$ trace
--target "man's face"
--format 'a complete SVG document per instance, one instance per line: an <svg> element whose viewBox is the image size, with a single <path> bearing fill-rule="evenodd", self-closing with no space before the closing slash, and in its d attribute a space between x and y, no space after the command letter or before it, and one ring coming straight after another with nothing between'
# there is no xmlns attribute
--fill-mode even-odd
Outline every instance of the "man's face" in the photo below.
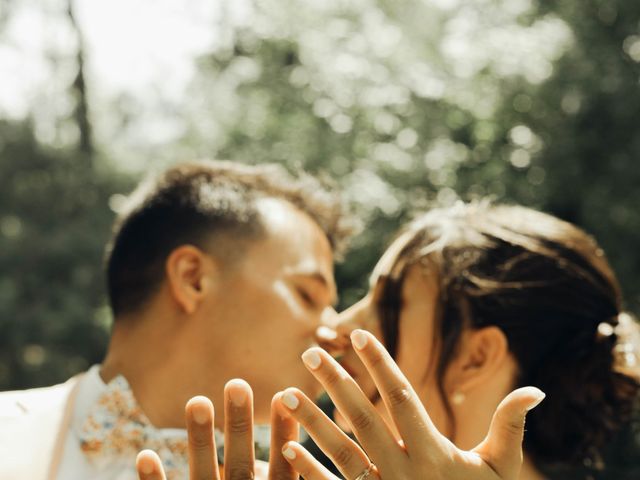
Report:
<svg viewBox="0 0 640 480"><path fill-rule="evenodd" d="M312 396L319 394L319 386L301 362L300 355L308 348L315 345L314 334L322 316L334 312L332 307L336 299L332 250L328 240L318 225L306 214L284 201L266 198L258 203L266 230L265 237L250 243L240 260L224 274L215 301L209 306L219 328L212 330L211 335L226 335L228 357L221 359L218 352L211 351L211 361L228 365L229 378L238 377L247 380L254 390L257 421L262 415L263 406L269 406L271 397L277 392L289 386L297 386Z"/></svg>

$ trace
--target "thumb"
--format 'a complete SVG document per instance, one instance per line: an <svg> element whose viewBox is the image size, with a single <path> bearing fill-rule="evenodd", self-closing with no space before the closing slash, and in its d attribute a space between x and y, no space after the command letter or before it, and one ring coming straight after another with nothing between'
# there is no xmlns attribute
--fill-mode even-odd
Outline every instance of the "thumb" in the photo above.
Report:
<svg viewBox="0 0 640 480"><path fill-rule="evenodd" d="M474 450L498 475L502 480L513 480L518 478L523 459L522 452L522 444L524 435L525 419L527 412L534 408L545 398L545 394L540 390L534 387L524 387L510 393L499 405L493 417L487 437Z"/></svg>

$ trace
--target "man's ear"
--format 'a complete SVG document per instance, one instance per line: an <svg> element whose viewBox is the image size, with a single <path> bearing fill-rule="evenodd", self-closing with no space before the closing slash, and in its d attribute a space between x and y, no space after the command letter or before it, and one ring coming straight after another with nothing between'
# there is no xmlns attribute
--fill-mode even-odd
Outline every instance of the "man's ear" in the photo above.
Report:
<svg viewBox="0 0 640 480"><path fill-rule="evenodd" d="M169 289L175 301L186 314L193 314L213 287L213 279L217 271L217 265L213 258L198 248L190 245L183 245L173 250L166 260L165 267Z"/></svg>
<svg viewBox="0 0 640 480"><path fill-rule="evenodd" d="M448 386L451 391L463 394L483 384L505 366L508 361L510 365L510 358L507 338L503 331L495 325L483 328L466 330L462 335L457 354L447 371L447 380Z"/></svg>

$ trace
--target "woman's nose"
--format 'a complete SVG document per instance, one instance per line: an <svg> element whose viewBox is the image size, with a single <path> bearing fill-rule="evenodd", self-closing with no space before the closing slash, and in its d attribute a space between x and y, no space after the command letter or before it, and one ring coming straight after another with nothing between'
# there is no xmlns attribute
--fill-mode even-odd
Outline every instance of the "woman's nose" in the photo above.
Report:
<svg viewBox="0 0 640 480"><path fill-rule="evenodd" d="M344 347L336 329L337 319L338 313L332 308L327 308L323 313L320 320L320 324L315 331L315 338L319 346L331 353L339 354Z"/></svg>
<svg viewBox="0 0 640 480"><path fill-rule="evenodd" d="M353 330L357 328L363 328L362 316L362 302L359 302L339 313L332 309L323 313L321 320L321 324L316 331L316 339L320 346L328 351L338 353L351 345L350 335Z"/></svg>
<svg viewBox="0 0 640 480"><path fill-rule="evenodd" d="M369 298L368 296L338 314L334 309L328 309L323 314L321 318L321 324L316 331L316 339L319 345L329 351L343 350L351 345L350 335L353 330L360 328L368 329L372 326L368 325Z"/></svg>
<svg viewBox="0 0 640 480"><path fill-rule="evenodd" d="M351 342L350 336L354 329L368 329L367 320L368 315L367 314L368 311L366 299L363 299L335 316L334 329L337 337L334 343L341 346L342 348L349 349Z"/></svg>
<svg viewBox="0 0 640 480"><path fill-rule="evenodd" d="M348 339L352 331L359 328L367 328L365 310L366 312L366 307L364 299L336 315L335 324L335 329L338 335L338 336L345 337Z"/></svg>

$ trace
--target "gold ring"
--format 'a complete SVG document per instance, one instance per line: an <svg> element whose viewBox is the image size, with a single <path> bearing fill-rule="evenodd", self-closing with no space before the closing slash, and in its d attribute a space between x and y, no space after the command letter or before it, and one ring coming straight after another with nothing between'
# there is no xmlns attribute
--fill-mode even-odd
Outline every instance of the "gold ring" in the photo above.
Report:
<svg viewBox="0 0 640 480"><path fill-rule="evenodd" d="M370 475L373 470L374 464L372 463L370 463L368 467L353 480L362 480L366 479Z"/></svg>

